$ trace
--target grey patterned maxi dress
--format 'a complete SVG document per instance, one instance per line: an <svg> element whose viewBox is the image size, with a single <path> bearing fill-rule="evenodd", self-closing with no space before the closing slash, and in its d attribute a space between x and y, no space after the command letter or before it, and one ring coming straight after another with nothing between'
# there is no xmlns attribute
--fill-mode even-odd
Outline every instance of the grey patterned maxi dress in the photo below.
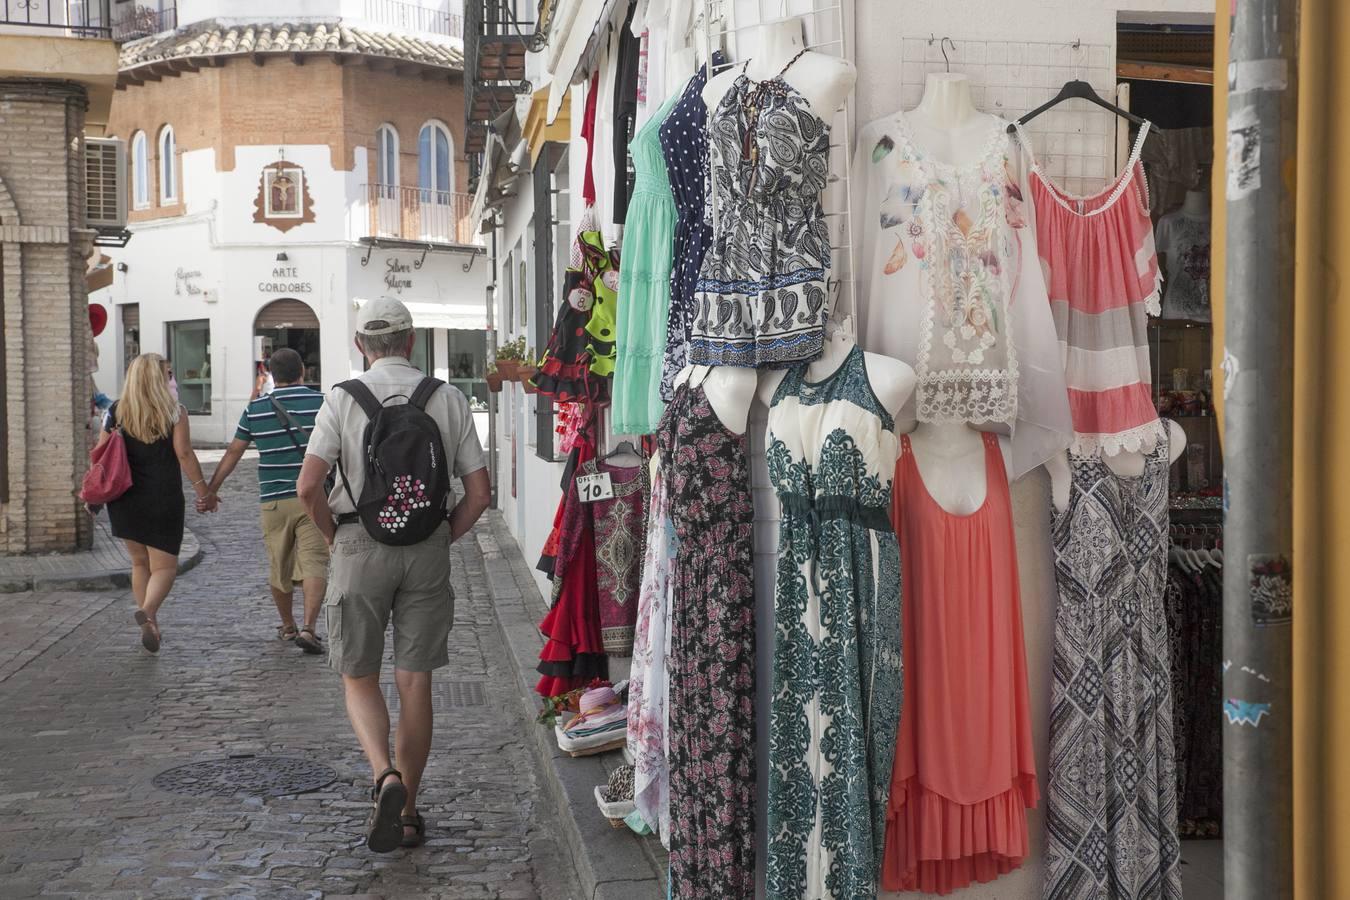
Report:
<svg viewBox="0 0 1350 900"><path fill-rule="evenodd" d="M1181 900L1169 643L1164 601L1167 559L1169 449L1166 436L1146 458L1144 472L1138 477L1116 476L1099 456L1070 456L1072 482L1067 510L1054 516L1052 530L1059 600L1056 616L1052 696L1045 895L1050 900Z"/></svg>
<svg viewBox="0 0 1350 900"><path fill-rule="evenodd" d="M859 900L876 896L902 691L900 552L889 517L897 444L893 419L876 398L868 380L863 352L855 346L837 371L820 382L807 381L805 364L790 369L775 393L769 415L768 469L782 507L776 589L776 632L771 713L766 896L774 900Z"/></svg>

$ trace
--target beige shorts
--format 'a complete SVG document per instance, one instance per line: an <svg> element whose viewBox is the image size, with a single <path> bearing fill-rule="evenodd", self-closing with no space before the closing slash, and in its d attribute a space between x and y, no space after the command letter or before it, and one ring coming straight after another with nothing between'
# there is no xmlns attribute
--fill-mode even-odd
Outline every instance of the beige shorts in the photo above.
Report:
<svg viewBox="0 0 1350 900"><path fill-rule="evenodd" d="M413 672L431 671L448 664L447 640L453 623L454 601L450 586L450 532L448 522L426 541L402 548L375 542L358 522L338 526L324 604L331 667L345 675L360 677L380 672L386 629L392 619L395 668Z"/></svg>
<svg viewBox="0 0 1350 900"><path fill-rule="evenodd" d="M297 497L262 502L261 521L264 541L270 564L269 585L282 592L291 592L294 583L313 578L323 579L327 577L329 554L324 538L307 514Z"/></svg>

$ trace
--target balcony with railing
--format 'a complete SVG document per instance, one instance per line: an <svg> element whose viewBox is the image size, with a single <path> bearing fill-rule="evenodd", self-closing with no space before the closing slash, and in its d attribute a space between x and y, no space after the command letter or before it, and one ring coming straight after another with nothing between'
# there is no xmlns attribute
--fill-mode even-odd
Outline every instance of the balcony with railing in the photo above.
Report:
<svg viewBox="0 0 1350 900"><path fill-rule="evenodd" d="M0 0L0 34L25 34L104 39L112 37L111 0Z"/></svg>
<svg viewBox="0 0 1350 900"><path fill-rule="evenodd" d="M112 36L116 41L129 41L177 29L178 20L177 0L134 0L134 2L120 2L115 5L113 13Z"/></svg>
<svg viewBox="0 0 1350 900"><path fill-rule="evenodd" d="M467 125L465 151L470 154L481 152L485 146L487 124L513 104L517 92L529 88L525 76L527 51L539 47L533 45L535 26L533 0L467 0L465 22L465 101Z"/></svg>
<svg viewBox="0 0 1350 900"><path fill-rule="evenodd" d="M412 32L433 34L451 38L464 39L464 17L461 13L429 8L407 0L364 0L364 18L370 23Z"/></svg>
<svg viewBox="0 0 1350 900"><path fill-rule="evenodd" d="M437 244L470 245L482 244L482 237L474 230L471 214L473 196L466 193L378 184L365 185L369 214L366 240Z"/></svg>

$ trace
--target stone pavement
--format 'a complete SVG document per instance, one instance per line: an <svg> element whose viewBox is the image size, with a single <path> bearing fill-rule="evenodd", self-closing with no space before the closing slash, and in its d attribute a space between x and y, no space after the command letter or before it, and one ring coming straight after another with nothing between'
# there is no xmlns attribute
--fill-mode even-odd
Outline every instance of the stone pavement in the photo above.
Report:
<svg viewBox="0 0 1350 900"><path fill-rule="evenodd" d="M273 638L276 617L266 587L266 565L257 523L256 462L246 460L225 488L223 510L211 518L188 514L206 553L200 566L180 578L160 616L165 644L156 658L141 650L127 594L13 594L0 597L0 648L21 640L7 624L18 611L53 610L52 642L0 683L0 897L231 897L540 898L577 898L571 861L559 841L555 809L540 789L513 675L489 602L487 566L475 540L465 539L452 549L457 608L450 667L436 674L437 729L422 798L430 833L427 847L377 856L361 843L370 775L344 715L339 681L323 662ZM339 779L316 793L274 798L181 796L160 791L150 783L155 774L182 763L247 754L296 757L334 767Z"/></svg>

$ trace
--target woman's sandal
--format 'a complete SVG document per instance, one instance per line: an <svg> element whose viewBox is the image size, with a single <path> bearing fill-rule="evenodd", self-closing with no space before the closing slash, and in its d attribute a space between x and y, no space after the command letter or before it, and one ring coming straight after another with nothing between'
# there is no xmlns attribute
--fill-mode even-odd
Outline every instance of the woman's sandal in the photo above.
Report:
<svg viewBox="0 0 1350 900"><path fill-rule="evenodd" d="M298 634L296 627L293 624L289 625L281 625L276 628L277 638L282 641L294 641Z"/></svg>
<svg viewBox="0 0 1350 900"><path fill-rule="evenodd" d="M420 813L411 816L402 814L400 821L404 831L401 846L405 848L413 848L422 845L425 840L425 822L423 817ZM405 831L409 828L415 829L415 835L409 836Z"/></svg>
<svg viewBox="0 0 1350 900"><path fill-rule="evenodd" d="M318 638L317 634L314 629L307 627L301 629L295 637L294 642L307 654L315 655L324 653L324 649Z"/></svg>
<svg viewBox="0 0 1350 900"><path fill-rule="evenodd" d="M160 648L160 634L157 625L149 619L148 615L141 609L137 609L134 615L135 621L141 628L141 641L144 648L151 653L157 653Z"/></svg>
<svg viewBox="0 0 1350 900"><path fill-rule="evenodd" d="M371 792L373 806L366 823L366 846L376 853L387 853L402 846L403 830L400 820L401 811L407 799L407 791L399 771L391 767L382 772L376 779ZM387 781L391 775L396 777L397 781Z"/></svg>

